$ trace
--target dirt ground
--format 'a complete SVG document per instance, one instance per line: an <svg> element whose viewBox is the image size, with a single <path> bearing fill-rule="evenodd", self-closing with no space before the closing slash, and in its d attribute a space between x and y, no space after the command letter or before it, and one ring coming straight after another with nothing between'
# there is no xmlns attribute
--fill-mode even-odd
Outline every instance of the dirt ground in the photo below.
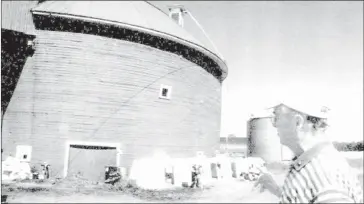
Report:
<svg viewBox="0 0 364 204"><path fill-rule="evenodd" d="M125 194L122 192L105 192L99 193L95 192L86 194L82 193L74 193L70 195L60 195L56 193L46 192L30 193L32 192L22 193L21 195L17 194L10 194L8 200L9 203L125 203L155 203L153 202L162 203L182 203L180 202L189 203L266 203L278 203L278 198L269 192L267 191L261 192L257 189L253 188L254 183L250 182L244 182L233 179L229 180L215 181L209 189L200 190L189 198L181 200L173 200L163 201L157 200L153 201L139 198L131 195ZM279 175L281 181L283 181L284 175Z"/></svg>
<svg viewBox="0 0 364 204"><path fill-rule="evenodd" d="M164 201L168 203L175 202L207 202L211 203L230 202L236 203L247 202L260 203L262 202L271 203L279 200L267 191L262 193L252 190L252 183L244 183L233 180L229 181L222 181L220 182L210 189L204 190L194 195L192 195L190 199L171 201ZM62 196L52 193L45 192L43 193L30 193L28 192L21 195L9 195L8 202L11 203L74 203L82 202L80 203L113 203L117 202L138 203L151 203L152 201L144 200L130 195L126 195L121 192L103 193L85 194L77 193L71 194L73 195ZM160 201L153 201L156 202L162 202Z"/></svg>
<svg viewBox="0 0 364 204"><path fill-rule="evenodd" d="M269 192L265 191L261 192L257 189L253 188L254 184L253 182L241 181L234 179L230 179L228 180L214 180L206 189L202 190L199 189L195 190L187 189L180 193L175 194L171 191L163 194L162 196L172 198L163 200L149 199L149 198L154 196L159 198L159 194L156 194L150 191L133 193L120 191L110 191L103 189L99 190L90 188L89 190L81 190L77 185L69 184L62 187L65 191L61 189L48 191L26 192L22 191L6 192L2 192L9 195L7 201L10 203L121 203L125 202L130 203L152 203L150 202L165 203L185 202L192 203L225 203L229 202L234 203L277 203L278 198ZM356 159L349 162L358 172L363 172L363 160ZM275 173L278 184L283 184L285 173L279 170ZM360 173L359 178L363 187L363 173ZM144 194L144 196L136 196L134 195ZM151 194L155 194L152 196L148 196Z"/></svg>
<svg viewBox="0 0 364 204"><path fill-rule="evenodd" d="M253 188L254 182L241 181L234 179L225 180L213 181L208 188L201 190L199 189L192 193L189 197L181 199L163 201L159 200L152 200L144 199L122 192L113 192L97 191L85 193L86 192L76 192L69 194L69 193L61 195L61 194L53 191L27 192L13 192L5 193L9 195L8 200L9 203L79 203L77 202L86 203L117 203L115 202L140 203L163 202L168 203L179 202L200 203L204 202L213 203L229 202L238 203L244 202L245 203L249 202L258 203L268 203L277 202L278 198L268 192L260 192ZM281 175L281 180L284 178Z"/></svg>

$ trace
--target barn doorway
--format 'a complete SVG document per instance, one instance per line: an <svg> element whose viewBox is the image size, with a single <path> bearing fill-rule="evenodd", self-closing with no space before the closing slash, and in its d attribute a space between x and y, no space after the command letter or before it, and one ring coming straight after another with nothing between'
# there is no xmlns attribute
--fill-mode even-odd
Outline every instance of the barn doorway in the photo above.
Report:
<svg viewBox="0 0 364 204"><path fill-rule="evenodd" d="M118 149L118 145L102 144L86 144L78 143L74 144L70 143L67 148L68 152L65 171L65 176L74 176L76 175L82 178L92 181L104 181L105 175L105 166L119 166L118 158L119 159Z"/></svg>

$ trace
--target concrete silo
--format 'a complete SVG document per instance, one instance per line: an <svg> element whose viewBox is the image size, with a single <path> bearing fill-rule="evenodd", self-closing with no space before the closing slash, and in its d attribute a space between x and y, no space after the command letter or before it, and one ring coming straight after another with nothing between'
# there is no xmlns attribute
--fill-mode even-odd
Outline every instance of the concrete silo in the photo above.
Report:
<svg viewBox="0 0 364 204"><path fill-rule="evenodd" d="M251 118L248 122L248 155L252 157L259 157L263 158L267 163L272 162L281 161L281 146L277 132L276 128L272 127L271 118L267 117L262 117L260 118Z"/></svg>
<svg viewBox="0 0 364 204"><path fill-rule="evenodd" d="M149 156L155 152L162 152L172 158L191 158L201 151L208 157L212 157L219 144L221 97L221 85L227 74L227 66L219 56L205 47L165 14L147 2L107 1L46 1L40 4L32 5L21 11L34 26L35 46L34 55L27 59L3 119L3 146L5 155L15 155L17 147L25 158L34 162L49 162L54 170L53 176L65 176L71 173L83 172L86 176L92 179L98 178L107 164L130 168L134 160ZM9 6L5 21L15 22L11 11L18 8ZM11 30L10 26L1 30Z"/></svg>
<svg viewBox="0 0 364 204"><path fill-rule="evenodd" d="M280 141L277 130L272 123L271 113L268 111L257 111L257 114L252 115L250 119L248 120L247 124L248 146L248 156L253 157L260 157L268 163L274 162L278 162L290 160L294 157L292 151L285 146L280 144Z"/></svg>

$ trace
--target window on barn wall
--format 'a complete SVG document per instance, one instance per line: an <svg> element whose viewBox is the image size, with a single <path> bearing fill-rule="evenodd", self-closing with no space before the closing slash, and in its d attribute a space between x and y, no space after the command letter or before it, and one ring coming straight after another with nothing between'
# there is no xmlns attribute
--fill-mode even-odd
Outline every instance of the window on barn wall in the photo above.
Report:
<svg viewBox="0 0 364 204"><path fill-rule="evenodd" d="M31 158L32 148L32 146L24 145L18 145L16 148L16 158L22 161L29 162L30 162Z"/></svg>
<svg viewBox="0 0 364 204"><path fill-rule="evenodd" d="M161 85L159 94L159 98L166 99L170 99L171 97L172 87L170 86L165 85Z"/></svg>

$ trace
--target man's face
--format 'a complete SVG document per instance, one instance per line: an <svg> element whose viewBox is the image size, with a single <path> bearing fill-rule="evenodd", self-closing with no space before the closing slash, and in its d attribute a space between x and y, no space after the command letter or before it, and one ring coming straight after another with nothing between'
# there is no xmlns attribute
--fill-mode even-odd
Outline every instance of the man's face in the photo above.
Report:
<svg viewBox="0 0 364 204"><path fill-rule="evenodd" d="M273 126L277 128L278 135L280 139L280 143L284 145L289 146L298 142L297 132L296 130L297 124L295 120L295 114L289 108L282 106L280 106L275 109L273 113L272 122Z"/></svg>

